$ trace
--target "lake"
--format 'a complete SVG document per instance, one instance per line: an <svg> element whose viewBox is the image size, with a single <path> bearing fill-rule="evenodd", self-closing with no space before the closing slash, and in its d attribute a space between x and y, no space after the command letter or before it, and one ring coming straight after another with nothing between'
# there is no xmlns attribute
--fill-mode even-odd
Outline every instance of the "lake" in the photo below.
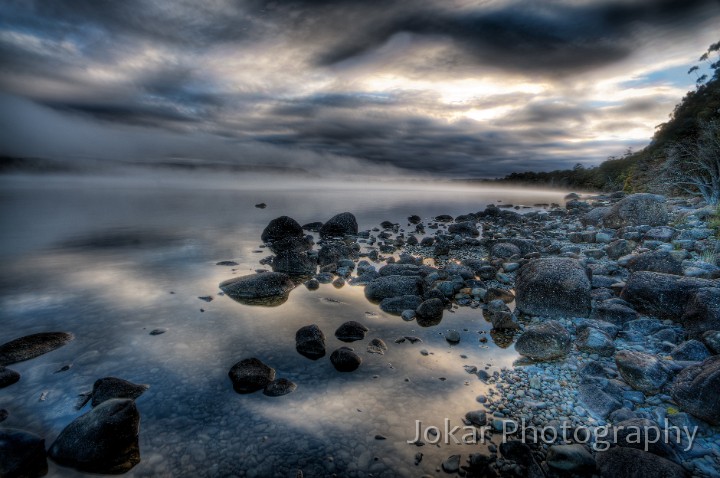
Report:
<svg viewBox="0 0 720 478"><path fill-rule="evenodd" d="M386 219L406 228L408 215L419 214L425 221L439 214L457 215L482 210L488 204L562 203L565 193L416 182L374 182L360 183L280 179L269 177L170 177L10 176L0 176L0 259L4 273L0 281L0 344L24 335L47 331L73 332L76 340L48 354L10 366L23 376L19 382L0 391L0 407L10 412L4 426L24 429L45 437L48 447L65 426L90 408L74 409L79 394L91 390L96 379L112 376L151 386L136 402L141 415L140 438L141 461L127 476L295 476L298 469L306 476L415 476L432 473L449 454L473 452L468 445L415 446L406 442L415 436L416 420L441 427L446 417L457 426L466 412L480 407L475 396L487 392L487 385L462 367L470 364L491 373L509 365L518 357L513 349L478 340L490 330L479 309L464 307L446 313L438 326L425 327L385 313L364 298L362 286L323 284L316 292L299 285L286 302L277 307L245 306L217 293L219 282L263 268L258 261L271 253L260 247L260 233L271 219L288 214L301 224L324 220L346 210L356 215L361 230L371 229ZM234 362L254 356L277 369L277 375L299 384L296 392L280 397L235 394L227 374ZM370 330L365 341L351 344L364 360L354 373L338 373L327 359L331 351L342 345L332 333L347 320L362 321ZM319 325L327 337L328 356L315 362L295 351L295 330L312 323ZM390 349L383 355L365 353L368 340L381 337ZM50 463L50 476L81 476L79 472ZM450 328L461 332L461 343L450 346L442 334ZM423 343L394 343L401 336L418 336ZM233 267L215 265L228 259L239 263ZM158 328L168 329L161 336L148 333ZM417 452L425 455L419 465L414 465ZM212 295L211 303L198 299ZM264 201L266 209L253 207Z"/></svg>

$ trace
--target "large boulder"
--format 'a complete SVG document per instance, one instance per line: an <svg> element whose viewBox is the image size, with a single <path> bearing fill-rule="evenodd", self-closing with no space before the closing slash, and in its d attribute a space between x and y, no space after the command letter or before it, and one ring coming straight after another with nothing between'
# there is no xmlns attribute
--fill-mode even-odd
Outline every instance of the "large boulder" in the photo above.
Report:
<svg viewBox="0 0 720 478"><path fill-rule="evenodd" d="M286 274L290 276L307 276L315 274L317 267L317 263L315 259L304 253L298 252L291 250L286 250L278 253L273 260L272 265L273 271Z"/></svg>
<svg viewBox="0 0 720 478"><path fill-rule="evenodd" d="M698 290L692 294L684 310L681 320L690 338L698 338L702 336L704 332L712 330L720 330L720 288L703 288Z"/></svg>
<svg viewBox="0 0 720 478"><path fill-rule="evenodd" d="M71 422L60 434L48 451L50 458L60 465L72 467L84 472L108 474L125 473L140 462L138 443L139 423L140 417L134 401L130 399L112 399L104 402L95 408Z"/></svg>
<svg viewBox="0 0 720 478"><path fill-rule="evenodd" d="M46 332L25 336L0 345L0 365L3 366L31 359L54 350L66 344L74 339L73 334L62 332Z"/></svg>
<svg viewBox="0 0 720 478"><path fill-rule="evenodd" d="M315 360L325 356L326 352L325 343L325 338L324 334L316 324L313 324L299 328L296 334L296 350L302 355L313 360Z"/></svg>
<svg viewBox="0 0 720 478"><path fill-rule="evenodd" d="M348 212L344 212L336 215L330 219L321 227L319 232L322 238L333 237L341 237L347 235L356 235L358 232L358 224L354 215Z"/></svg>
<svg viewBox="0 0 720 478"><path fill-rule="evenodd" d="M624 198L612 206L610 210L603 219L604 226L614 228L643 225L658 226L666 225L668 221L668 211L666 205L665 196L643 193L630 195Z"/></svg>
<svg viewBox="0 0 720 478"><path fill-rule="evenodd" d="M251 305L257 304L268 305L278 305L286 300L289 293L295 286L287 274L276 272L265 272L229 279L219 284L220 289L231 298L238 302Z"/></svg>
<svg viewBox="0 0 720 478"><path fill-rule="evenodd" d="M252 393L264 388L275 379L275 370L256 358L244 359L236 363L230 370L228 374L233 384L233 387L236 392L242 394Z"/></svg>
<svg viewBox="0 0 720 478"><path fill-rule="evenodd" d="M34 478L46 475L48 471L44 439L31 433L19 429L3 428L0 432L0 476L6 478Z"/></svg>
<svg viewBox="0 0 720 478"><path fill-rule="evenodd" d="M405 276L391 275L377 278L365 286L364 292L367 299L372 302L378 303L387 298L408 295L422 295L422 280L416 276Z"/></svg>
<svg viewBox="0 0 720 478"><path fill-rule="evenodd" d="M670 372L657 357L643 352L627 350L616 351L615 360L619 372L625 382L635 389L650 394L658 393L670 378Z"/></svg>
<svg viewBox="0 0 720 478"><path fill-rule="evenodd" d="M516 303L519 310L526 314L544 316L555 318L587 317L590 311L591 297L591 281L587 271L577 260L569 258L542 258L533 260L521 267L516 278Z"/></svg>
<svg viewBox="0 0 720 478"><path fill-rule="evenodd" d="M707 359L700 364L691 366L684 369L677 375L671 386L671 394L675 401L686 411L714 425L720 425L720 356L716 355Z"/></svg>
<svg viewBox="0 0 720 478"><path fill-rule="evenodd" d="M571 337L567 330L558 322L554 320L549 320L539 325L528 328L518 339L515 345L515 349L519 354L534 360L540 361L557 359L564 356L570 351L571 345Z"/></svg>
<svg viewBox="0 0 720 478"><path fill-rule="evenodd" d="M596 459L601 478L686 478L686 473L682 467L665 458L660 457L655 454L633 448L621 447L614 447L604 452L598 453Z"/></svg>
<svg viewBox="0 0 720 478"><path fill-rule="evenodd" d="M690 278L655 272L642 271L631 274L627 281L625 286L621 293L621 298L631 303L638 311L664 319L678 320L683 314L686 305L698 290L713 286L713 282L705 279Z"/></svg>
<svg viewBox="0 0 720 478"><path fill-rule="evenodd" d="M292 237L299 238L303 238L303 230L299 223L293 219L287 216L282 216L272 220L267 226L266 226L261 235L261 240L266 243L270 243Z"/></svg>
<svg viewBox="0 0 720 478"><path fill-rule="evenodd" d="M679 275L683 275L683 270L681 262L676 259L669 251L658 250L637 255L629 260L626 267L631 271L635 272L640 271L648 271Z"/></svg>

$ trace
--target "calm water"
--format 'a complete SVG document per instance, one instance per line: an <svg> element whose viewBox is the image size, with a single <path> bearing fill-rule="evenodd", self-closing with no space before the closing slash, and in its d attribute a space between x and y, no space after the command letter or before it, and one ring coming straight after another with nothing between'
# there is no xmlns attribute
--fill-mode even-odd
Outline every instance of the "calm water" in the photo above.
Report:
<svg viewBox="0 0 720 478"><path fill-rule="evenodd" d="M307 477L337 473L344 476L417 476L434 471L449 454L474 452L473 445L414 446L405 442L414 437L415 421L441 426L446 417L456 426L467 411L480 408L474 398L488 387L464 370L462 365L489 366L488 372L507 366L516 358L513 350L479 342L479 331L490 330L478 309L462 308L447 314L439 325L428 329L387 314L365 300L362 287L322 285L317 292L298 287L282 306L271 308L245 306L218 295L218 282L262 268L257 262L269 252L257 253L261 230L274 217L287 214L302 223L325 220L338 212L353 211L362 230L387 220L405 225L410 213L427 218L443 213L454 215L477 211L498 200L519 204L561 202L564 193L408 184L303 184L265 178L246 180L180 178L173 179L0 177L0 259L3 271L0 281L0 343L28 334L46 331L71 331L77 338L62 349L10 367L23 374L20 382L0 391L0 406L11 413L4 426L23 428L45 437L48 446L68 423L89 409L75 410L77 394L90 390L96 378L114 376L152 386L137 402L141 415L140 446L142 460L128 476L293 476L301 468ZM235 394L226 374L235 361L256 356L299 385L295 393L282 397ZM342 344L333 337L334 329L347 320L358 320L370 328L366 341L350 344L364 357L362 367L352 374L337 373L329 362L329 353ZM294 331L315 322L327 335L328 357L311 362L294 351ZM390 346L385 356L365 353L366 343L377 336ZM450 347L441 334L451 328L462 332L462 343ZM50 463L50 476L77 476L81 473ZM417 335L424 343L393 343L396 336ZM221 259L239 262L236 268L215 266ZM413 465L416 452L425 454L420 466ZM154 328L167 328L164 335L148 335ZM210 304L197 299L207 294L215 298ZM253 207L259 201L269 204L265 210ZM69 371L53 373L71 363Z"/></svg>

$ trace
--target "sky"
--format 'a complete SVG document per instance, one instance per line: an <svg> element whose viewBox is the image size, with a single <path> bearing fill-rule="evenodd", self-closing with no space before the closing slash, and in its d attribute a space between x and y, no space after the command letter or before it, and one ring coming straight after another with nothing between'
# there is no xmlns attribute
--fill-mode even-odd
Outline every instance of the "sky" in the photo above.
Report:
<svg viewBox="0 0 720 478"><path fill-rule="evenodd" d="M0 3L0 154L75 160L231 164L299 169L316 172L369 172L453 178L497 177L516 171L543 171L598 163L607 157L643 147L687 91L694 87L696 76L686 73L710 44L720 40L720 0L222 0L189 1L181 0L6 0Z"/></svg>

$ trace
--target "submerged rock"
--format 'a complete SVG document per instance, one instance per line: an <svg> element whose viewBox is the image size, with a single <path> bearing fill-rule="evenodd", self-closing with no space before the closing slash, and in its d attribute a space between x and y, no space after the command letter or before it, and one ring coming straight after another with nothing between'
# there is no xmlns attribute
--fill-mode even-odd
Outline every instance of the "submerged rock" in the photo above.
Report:
<svg viewBox="0 0 720 478"><path fill-rule="evenodd" d="M313 360L323 357L326 353L325 342L325 338L324 334L316 324L312 324L300 328L296 333L296 350L302 355Z"/></svg>
<svg viewBox="0 0 720 478"><path fill-rule="evenodd" d="M145 391L149 389L149 385L141 384L137 384L121 379L113 377L106 377L95 381L92 393L92 407L95 407L108 400L117 398L130 399L135 399L142 395Z"/></svg>
<svg viewBox="0 0 720 478"><path fill-rule="evenodd" d="M420 296L412 295L408 295L406 296L392 297L384 299L380 302L380 309L387 313L392 314L399 315L406 310L415 310L423 301Z"/></svg>
<svg viewBox="0 0 720 478"><path fill-rule="evenodd" d="M281 396L291 393L297 389L297 385L293 382L289 380L284 378L280 378L271 382L265 387L263 392L265 396L270 396L274 397Z"/></svg>
<svg viewBox="0 0 720 478"><path fill-rule="evenodd" d="M536 315L562 318L579 317L587 317L590 311L591 297L591 282L585 269L577 260L568 258L543 258L533 260L520 268L516 280L516 302L519 310L529 315Z"/></svg>
<svg viewBox="0 0 720 478"><path fill-rule="evenodd" d="M354 352L352 348L346 347L341 347L332 352L330 359L335 369L341 372L351 372L357 369L362 364L362 358Z"/></svg>
<svg viewBox="0 0 720 478"><path fill-rule="evenodd" d="M60 434L48 451L50 458L58 464L75 468L81 471L94 473L115 474L126 472L140 462L138 443L139 423L140 417L134 401L130 399L111 399L71 422Z"/></svg>
<svg viewBox="0 0 720 478"><path fill-rule="evenodd" d="M264 272L235 278L222 282L219 286L222 291L235 301L249 305L278 305L286 300L289 293L295 286L295 285L286 274L275 272Z"/></svg>
<svg viewBox="0 0 720 478"><path fill-rule="evenodd" d="M73 334L62 332L44 332L30 335L15 339L0 346L0 365L7 365L31 359L54 350L66 344L74 339Z"/></svg>
<svg viewBox="0 0 720 478"><path fill-rule="evenodd" d="M0 432L0 476L6 478L33 478L47 475L48 469L45 448L45 439L23 430L8 428L2 428Z"/></svg>
<svg viewBox="0 0 720 478"><path fill-rule="evenodd" d="M367 347L367 352L370 353L378 354L382 355L389 349L383 340L379 338L376 338L371 340Z"/></svg>
<svg viewBox="0 0 720 478"><path fill-rule="evenodd" d="M571 339L567 330L558 322L554 320L550 320L538 325L527 329L518 339L515 345L516 351L520 354L531 359L540 361L547 360L551 360L565 356L570 351L571 343Z"/></svg>
<svg viewBox="0 0 720 478"><path fill-rule="evenodd" d="M4 388L13 384L19 381L21 377L19 373L13 370L0 366L0 389Z"/></svg>
<svg viewBox="0 0 720 478"><path fill-rule="evenodd" d="M236 392L241 394L252 393L264 388L275 379L275 370L256 358L250 358L242 360L234 365L230 370L228 374L233 384L233 387Z"/></svg>

